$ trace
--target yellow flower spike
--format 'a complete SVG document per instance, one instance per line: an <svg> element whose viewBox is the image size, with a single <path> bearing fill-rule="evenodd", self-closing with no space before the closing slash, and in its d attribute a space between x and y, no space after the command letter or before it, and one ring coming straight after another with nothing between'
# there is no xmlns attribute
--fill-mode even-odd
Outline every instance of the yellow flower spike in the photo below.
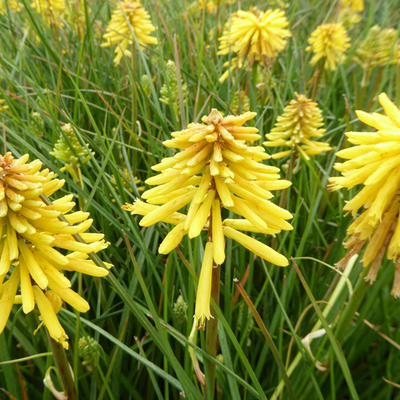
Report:
<svg viewBox="0 0 400 400"><path fill-rule="evenodd" d="M138 44L143 48L150 44L157 44L157 39L151 35L156 29L151 22L149 14L138 1L126 1L118 2L117 7L113 12L108 26L103 38L105 42L101 44L101 47L108 47L116 45L115 52L114 64L118 65L124 55L130 57L131 55L129 48L137 40ZM135 36L133 38L132 31Z"/></svg>
<svg viewBox="0 0 400 400"><path fill-rule="evenodd" d="M9 9L14 12L19 12L22 10L23 6L20 1L15 0L0 0L0 16L1 14L5 14L7 13L7 3ZM0 112L1 110L1 99L0 101Z"/></svg>
<svg viewBox="0 0 400 400"><path fill-rule="evenodd" d="M292 101L286 106L282 115L278 117L277 121L270 133L265 136L269 139L262 144L267 147L289 147L290 150L279 152L272 155L272 158L277 159L290 155L294 151L299 151L308 159L310 155L315 155L332 149L327 143L313 140L321 138L325 132L323 125L322 113L317 104L303 95L295 93L297 99Z"/></svg>
<svg viewBox="0 0 400 400"><path fill-rule="evenodd" d="M377 25L373 25L368 32L367 36L358 45L353 59L361 66L365 69L371 69L378 66L384 66L390 64L400 64L400 42L398 38L398 31L394 29L390 28L383 29Z"/></svg>
<svg viewBox="0 0 400 400"><path fill-rule="evenodd" d="M272 191L286 188L290 185L289 181L279 179L279 169L259 162L269 158L263 147L252 145L255 140L254 135L258 132L257 128L244 126L246 122L254 118L257 113L247 112L238 116L229 115L225 117L217 110L213 109L210 114L201 118L202 123L190 123L186 129L172 133L172 138L166 142L169 147L181 150L172 157L167 157L153 168L158 174L145 181L153 186L141 195L147 201L136 200L134 204L126 204L123 209L144 217L138 222L142 226L149 226L158 222L164 222L175 225L159 246L159 253L167 254L177 247L186 234L190 238L198 237L203 230L208 232L208 242L212 243L213 249L211 257L216 266L225 262L225 235L234 239L267 260L278 265L287 265L286 258L260 242L239 232L232 234L233 229L266 234L276 234L283 230L291 230L292 226L286 221L292 217L289 212L273 204L270 200L273 196ZM245 219L223 219L222 214L224 208ZM194 170L191 166L194 158L197 163ZM170 193L180 193L175 199Z"/></svg>
<svg viewBox="0 0 400 400"><path fill-rule="evenodd" d="M346 51L350 46L350 39L344 26L340 23L330 23L318 26L311 34L310 38L308 40L309 45L306 50L314 53L314 54L310 62L314 66L320 59L324 60L326 68L330 70L336 70L338 64L343 63Z"/></svg>
<svg viewBox="0 0 400 400"><path fill-rule="evenodd" d="M264 12L254 8L249 11L240 10L234 13L225 25L223 33L219 40L220 41L218 55L226 55L232 52L236 55L231 62L226 63L225 66L231 66L231 70L236 67L240 68L246 65L250 66L255 62L259 62L263 64L267 64L273 60L283 50L286 45L287 39L292 36L290 32L287 28L289 24L285 16L284 11L280 9L268 10ZM228 77L230 70L228 70L220 78L221 83Z"/></svg>
<svg viewBox="0 0 400 400"><path fill-rule="evenodd" d="M81 312L86 312L89 308L88 303L70 288L71 282L64 276L63 271L76 271L95 276L105 276L109 271L98 267L90 260L86 260L89 252L96 252L108 246L102 234L86 233L92 223L88 213L79 211L69 214L74 205L72 194L57 199L51 204L46 203L41 195L51 194L60 189L64 181L56 179L55 174L46 169L41 170L42 163L38 160L28 163L28 155L15 159L10 152L0 156L0 201L2 205L0 220L0 306L0 334L4 329L12 309L14 301L21 302L24 313L29 313L37 307L51 336L67 347L67 337L56 317L63 300ZM77 242L72 235L78 232L85 243ZM58 304L53 311L48 312L50 304ZM62 215L69 223L58 220ZM74 250L73 254L64 250Z"/></svg>
<svg viewBox="0 0 400 400"><path fill-rule="evenodd" d="M205 248L203 260L197 290L195 312L195 318L198 323L199 327L204 327L206 319L210 319L211 317L210 305L212 285L213 254L213 242L207 242Z"/></svg>
<svg viewBox="0 0 400 400"><path fill-rule="evenodd" d="M41 15L43 20L46 25L50 25L54 24L56 25L62 22L62 18L64 17L66 9L65 0L33 0L30 6L38 12Z"/></svg>
<svg viewBox="0 0 400 400"><path fill-rule="evenodd" d="M347 230L348 238L345 244L349 254L359 252L366 246L362 261L365 266L371 265L366 279L370 284L375 281L385 255L395 263L395 275L392 292L393 297L398 297L400 293L400 283L398 263L400 251L400 109L392 103L385 93L381 93L379 97L379 101L383 108L386 115L375 113L367 113L358 111L357 114L362 122L375 128L377 132L346 132L349 141L356 145L336 153L339 157L344 158L345 162L335 164L335 169L341 172L342 176L330 178L330 190L337 190L344 187L349 189L359 185L363 185L362 189L346 204L345 209L353 215L354 221ZM340 260L339 265L343 264Z"/></svg>

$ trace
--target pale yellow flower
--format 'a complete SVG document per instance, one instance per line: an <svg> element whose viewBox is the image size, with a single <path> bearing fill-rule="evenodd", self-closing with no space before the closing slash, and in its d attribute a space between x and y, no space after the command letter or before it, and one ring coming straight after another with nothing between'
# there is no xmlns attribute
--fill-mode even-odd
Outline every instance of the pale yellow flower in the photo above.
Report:
<svg viewBox="0 0 400 400"><path fill-rule="evenodd" d="M131 52L128 48L137 40L138 44L143 48L150 44L157 44L157 39L151 35L156 29L152 23L148 12L143 8L139 2L131 1L125 1L117 3L117 7L113 12L109 24L103 38L106 41L100 45L103 47L107 47L116 45L115 52L114 64L118 65L122 59L123 55L131 57Z"/></svg>
<svg viewBox="0 0 400 400"><path fill-rule="evenodd" d="M268 156L262 147L250 145L261 138L256 128L242 126L245 122L254 118L256 113L247 112L239 116L224 116L214 108L209 115L202 118L202 123L190 123L187 129L172 133L173 139L163 142L167 147L181 149L172 157L167 157L151 168L161 173L146 180L147 184L156 186L142 193L142 197L146 202L138 200L132 205L128 204L123 207L132 213L145 216L138 222L142 226L149 226L161 221L175 225L159 246L160 254L167 254L177 247L186 234L190 239L199 236L203 230L207 230L210 244L206 245L206 254L208 258L204 260L199 284L199 288L208 288L198 295L198 299L208 298L208 293L210 274L210 251L212 250L213 263L219 265L225 261L225 236L237 241L255 254L276 265L285 266L289 264L285 257L263 243L239 231L275 234L283 230L291 230L292 226L286 221L292 217L289 212L273 204L270 200L273 196L271 191L287 188L291 182L279 179L279 169L262 163ZM196 314L196 319L202 323L209 317L208 309L203 303L195 309L204 311ZM222 218L223 207L243 218L240 219ZM188 206L185 212L179 211Z"/></svg>
<svg viewBox="0 0 400 400"><path fill-rule="evenodd" d="M71 283L62 271L76 271L90 275L100 277L107 275L108 271L95 265L88 257L89 253L97 252L107 247L102 234L86 233L93 221L89 218L89 213L81 211L70 213L75 204L72 200L73 196L69 195L54 200L52 204L47 203L46 197L58 191L65 182L55 178L55 174L46 169L41 170L42 164L38 159L28 163L28 154L16 159L10 153L0 156L0 327L0 334L4 329L14 303L21 302L24 314L30 313L37 306L42 319L52 338L68 347L67 336L56 315L62 300L80 312L89 311L89 303L71 289ZM79 234L83 242L77 241L75 234Z"/></svg>
<svg viewBox="0 0 400 400"><path fill-rule="evenodd" d="M400 297L400 225L399 221L400 205L400 111L383 92L379 97L379 101L383 108L386 115L375 113L356 112L359 119L366 124L376 129L376 132L347 132L346 135L350 143L356 145L340 151L336 154L347 161L335 164L335 169L341 172L342 176L330 178L330 188L334 190L342 188L351 188L359 185L363 185L362 189L345 205L344 210L349 212L355 219L348 229L348 239L344 246L348 249L348 255L339 263L340 267L345 264L348 257L355 253L359 253L364 246L366 246L362 260L365 267L371 265L366 279L371 283L375 280L386 252L386 257L394 262L396 271L392 293L393 297Z"/></svg>
<svg viewBox="0 0 400 400"><path fill-rule="evenodd" d="M20 12L23 7L23 5L20 1L16 0L0 0L0 14L6 14L7 12L7 4L10 11L19 12Z"/></svg>
<svg viewBox="0 0 400 400"><path fill-rule="evenodd" d="M51 25L53 24L58 25L61 21L65 14L66 6L64 0L32 0L31 7L36 10L36 12L40 14L44 23L47 25Z"/></svg>
<svg viewBox="0 0 400 400"><path fill-rule="evenodd" d="M383 29L376 25L369 30L367 35L363 41L359 44L355 53L354 60L365 69L369 69L378 66L384 66L390 64L400 64L400 42L398 36L398 31L390 28Z"/></svg>
<svg viewBox="0 0 400 400"><path fill-rule="evenodd" d="M208 13L215 13L217 9L223 5L227 6L228 5L232 4L237 0L208 0L210 1L202 0L198 0L199 5L201 9L206 9Z"/></svg>
<svg viewBox="0 0 400 400"><path fill-rule="evenodd" d="M271 158L278 159L284 157L295 151L302 153L305 158L309 159L308 155L315 155L327 151L331 148L326 142L319 142L314 140L322 137L325 132L323 125L322 113L317 104L305 96L295 93L297 100L291 100L288 106L286 106L282 115L278 117L276 124L269 134L266 135L268 140L263 143L265 147L289 147L290 149L273 154Z"/></svg>
<svg viewBox="0 0 400 400"><path fill-rule="evenodd" d="M340 7L345 8L349 8L353 10L358 12L362 12L364 9L364 0L341 0L340 3Z"/></svg>
<svg viewBox="0 0 400 400"><path fill-rule="evenodd" d="M323 60L327 69L331 70L335 70L338 64L343 63L345 59L345 52L350 46L350 39L344 27L341 23L331 23L318 26L311 34L310 38L308 40L309 45L305 50L315 53L310 61L311 65L315 65L319 60Z"/></svg>
<svg viewBox="0 0 400 400"><path fill-rule="evenodd" d="M224 66L231 65L231 69L237 67L241 68L244 64L250 66L255 62L267 64L277 56L284 48L291 33L287 28L289 24L285 16L284 11L280 9L268 10L264 12L254 8L249 11L244 11L240 10L233 14L230 19L225 25L223 33L219 40L220 41L218 55L226 55L232 52L235 56L231 62L225 63ZM220 81L224 81L229 74L229 70L220 77Z"/></svg>

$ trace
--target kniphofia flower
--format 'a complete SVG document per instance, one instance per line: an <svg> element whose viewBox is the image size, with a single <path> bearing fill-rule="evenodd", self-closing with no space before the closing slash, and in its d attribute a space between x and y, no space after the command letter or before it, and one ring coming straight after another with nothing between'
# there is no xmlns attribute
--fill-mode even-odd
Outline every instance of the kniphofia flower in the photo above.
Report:
<svg viewBox="0 0 400 400"><path fill-rule="evenodd" d="M22 310L26 315L37 308L50 336L68 348L67 336L56 315L63 301L80 312L89 311L89 304L79 295L71 289L71 283L62 271L76 271L86 274L99 277L107 275L108 271L95 265L89 258L89 253L95 253L107 247L102 234L86 232L94 221L89 218L89 213L80 211L69 213L75 204L72 200L73 195L66 195L48 204L47 197L59 190L65 182L56 178L54 173L46 169L41 170L42 164L38 159L28 163L28 154L16 159L9 152L0 158L0 332L4 330L14 303L22 303ZM76 240L75 233L80 235L82 242Z"/></svg>
<svg viewBox="0 0 400 400"><path fill-rule="evenodd" d="M331 23L318 26L311 34L310 38L308 40L309 46L305 49L314 53L314 54L310 62L314 66L319 60L323 60L327 69L331 70L335 70L338 64L343 62L345 58L345 52L350 46L350 39L344 26L340 23Z"/></svg>
<svg viewBox="0 0 400 400"><path fill-rule="evenodd" d="M271 158L278 159L290 155L293 151L300 152L307 160L309 155L315 155L327 151L331 148L327 143L313 140L322 137L324 133L322 113L317 103L309 99L304 95L295 93L297 100L293 100L286 106L282 115L278 117L277 121L270 133L265 136L269 139L262 144L267 147L289 147L289 149L273 154Z"/></svg>
<svg viewBox="0 0 400 400"><path fill-rule="evenodd" d="M340 7L345 8L349 8L353 10L358 12L362 12L364 9L364 0L341 0L340 3Z"/></svg>
<svg viewBox="0 0 400 400"><path fill-rule="evenodd" d="M147 45L152 44L157 44L157 39L151 35L156 29L152 23L148 13L139 2L133 1L118 2L117 7L113 12L108 26L103 38L106 41L100 45L103 47L107 47L116 45L115 52L114 64L118 65L122 59L123 55L131 57L132 53L128 48L135 42L135 38L140 47L143 48Z"/></svg>
<svg viewBox="0 0 400 400"><path fill-rule="evenodd" d="M146 180L147 184L156 186L142 193L143 201L138 199L134 204L126 204L124 208L134 214L144 215L138 224L145 227L161 222L175 225L159 246L159 253L167 254L177 247L186 234L190 239L199 236L204 229L209 232L199 282L195 316L201 326L210 315L211 272L213 264L221 265L225 259L225 236L236 241L258 256L276 265L283 266L289 265L286 258L268 246L241 231L275 235L282 230L291 230L292 226L286 221L292 217L289 212L271 202L272 191L289 187L291 182L279 179L279 169L261 163L269 157L262 147L251 145L260 138L257 128L242 125L255 117L257 113L247 112L238 116L224 116L214 108L209 115L202 118L202 123L192 123L185 129L172 133L173 139L163 142L166 147L182 150L171 157L167 157L151 168L161 173ZM225 208L243 218L224 218L221 211Z"/></svg>
<svg viewBox="0 0 400 400"><path fill-rule="evenodd" d="M233 14L230 19L225 25L223 33L219 40L220 41L218 55L226 55L233 51L235 56L231 61L224 64L224 66L231 65L231 69L235 67L250 66L255 62L259 62L268 65L286 45L287 39L292 35L287 28L289 24L285 16L284 11L280 9L268 10L264 12L254 8L249 11L240 10ZM224 81L229 74L230 69L221 76L220 81Z"/></svg>
<svg viewBox="0 0 400 400"><path fill-rule="evenodd" d="M0 0L0 14L6 14L7 12L7 5L8 3L8 9L9 7L10 11L18 12L21 11L21 10L23 6L20 1L14 0Z"/></svg>
<svg viewBox="0 0 400 400"><path fill-rule="evenodd" d="M43 20L46 25L58 24L64 16L66 8L65 1L63 0L32 0L31 7L33 8L41 15Z"/></svg>
<svg viewBox="0 0 400 400"><path fill-rule="evenodd" d="M337 190L343 188L349 189L362 184L362 189L345 205L344 210L350 213L354 217L354 221L349 227L347 232L348 236L345 246L348 250L347 256L339 262L339 266L345 266L347 258L352 255L359 252L365 247L364 254L362 260L364 266L370 266L366 279L371 283L375 281L385 255L395 263L395 275L392 293L393 297L400 297L400 182L400 110L390 100L383 92L379 97L379 101L383 108L386 115L378 113L368 113L361 111L356 112L359 120L377 130L373 132L346 132L348 142L356 145L337 152L338 156L347 161L335 164L335 169L341 172L342 176L330 178L330 189Z"/></svg>
<svg viewBox="0 0 400 400"><path fill-rule="evenodd" d="M354 60L366 70L379 66L384 66L390 64L400 64L400 43L398 37L398 31L391 28L383 29L376 25L369 30L367 35L363 41L359 44L355 53Z"/></svg>

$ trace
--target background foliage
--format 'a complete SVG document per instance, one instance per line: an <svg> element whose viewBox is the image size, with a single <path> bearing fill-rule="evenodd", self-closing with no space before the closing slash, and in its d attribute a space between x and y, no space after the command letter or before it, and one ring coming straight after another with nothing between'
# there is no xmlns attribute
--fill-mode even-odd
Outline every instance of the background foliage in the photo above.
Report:
<svg viewBox="0 0 400 400"><path fill-rule="evenodd" d="M151 15L159 43L143 52L137 47L137 57L123 59L120 66L113 66L113 48L100 48L101 36L112 12L112 2L85 1L84 28L79 36L74 25L47 27L24 0L25 10L0 16L0 96L10 108L0 113L1 147L18 155L28 153L67 181L62 191L76 193L82 209L90 211L96 230L104 232L111 245L103 255L114 267L109 278L101 280L80 276L71 276L73 284L91 304L92 310L83 316L65 310L59 315L71 339L70 357L81 399L176 399L183 390L189 399L202 399L202 390L194 375L187 349L194 308L196 281L192 276L199 273L203 249L201 240L184 241L179 250L166 257L157 254L158 245L169 228L161 224L143 229L120 207L138 196L140 183L135 183L135 176L142 181L153 174L150 167L171 152L160 143L191 121L196 121L214 106L228 114L235 93L246 91L251 109L258 113L255 124L263 135L269 132L284 107L294 96L295 91L310 95L314 68L309 65L311 54L305 52L307 39L316 26L333 18L337 1L298 0L291 2L287 12L293 37L271 68L236 71L223 85L218 83L226 57L217 56L218 37L229 15L238 8L238 4L222 5L215 15L200 11L185 0L169 1L144 0L143 4ZM246 279L244 286L255 305L276 345L287 370L298 353L302 356L290 377L293 392L283 389L282 398L311 399L395 399L399 390L385 380L399 382L400 319L399 304L389 296L394 267L389 264L382 269L375 284L367 289L359 275L362 266L356 264L336 297L329 296L341 278L333 266L344 254L342 243L350 219L342 214L341 209L351 193L328 193L325 187L335 159L335 150L346 146L343 132L363 128L354 115L355 108L377 110L376 94L385 90L396 104L400 104L400 67L388 65L373 71L363 95L361 85L363 70L351 60L358 43L374 24L390 28L399 20L400 10L396 0L367 1L361 22L350 30L352 45L345 64L322 77L317 97L324 116L327 131L324 137L334 149L309 161L300 158L287 196L287 208L294 214L293 231L279 235L273 242L282 253L296 260L303 282L293 265L283 269L265 264L228 239L227 259L222 271L219 340L221 354L217 366L217 378L221 393L233 399L271 398L282 378L282 373L263 335L242 298L237 293L232 278ZM51 399L51 393L43 389L43 378L52 361L43 328L33 336L39 320L33 313L25 317L16 305L5 331L0 337L0 398ZM49 154L61 133L61 124L70 122L82 143L96 153L82 168L82 185L72 179L61 163ZM178 65L188 94L185 104L177 108L159 101L161 87L166 81L166 64L171 58ZM301 341L319 323L318 328L329 325L329 334L312 341L311 349L316 358L326 365L326 372L318 371ZM78 339L91 335L100 345L98 357L80 352ZM239 1L243 10L255 4L263 9L273 5L273 1L253 2ZM187 304L186 314L179 313L174 306L180 293ZM285 177L287 162L270 160L270 164L280 166ZM351 321L345 311L355 309L360 313ZM144 87L142 75L150 77L149 87ZM317 311L329 307L323 318ZM204 344L204 334L200 332L199 346ZM200 360L207 356L198 348Z"/></svg>

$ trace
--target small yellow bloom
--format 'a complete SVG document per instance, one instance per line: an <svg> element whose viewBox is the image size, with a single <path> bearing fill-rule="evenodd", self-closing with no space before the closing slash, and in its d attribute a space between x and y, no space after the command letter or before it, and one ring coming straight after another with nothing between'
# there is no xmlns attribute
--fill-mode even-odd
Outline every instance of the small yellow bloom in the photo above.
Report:
<svg viewBox="0 0 400 400"><path fill-rule="evenodd" d="M288 38L292 36L290 32L287 28L288 22L282 9L268 10L264 12L254 8L249 11L244 11L240 10L233 14L230 19L225 25L223 33L219 40L220 41L218 55L226 55L232 52L236 55L231 61L224 64L224 66L231 65L231 69L235 67L241 67L245 65L251 66L255 62L259 62L263 64L267 64L276 57L278 53L282 51L286 45ZM229 69L220 79L221 82L225 80L229 73Z"/></svg>
<svg viewBox="0 0 400 400"><path fill-rule="evenodd" d="M314 66L321 58L326 64L326 68L330 70L336 70L338 64L343 62L345 58L345 52L350 46L350 39L344 27L341 23L330 23L318 26L311 34L310 38L308 40L309 45L306 50L314 53L314 54L310 62Z"/></svg>
<svg viewBox="0 0 400 400"><path fill-rule="evenodd" d="M14 0L0 0L0 15L2 14L6 14L7 12L7 3L9 8L11 12L12 11L16 12L20 12L23 6L23 5L20 1Z"/></svg>
<svg viewBox="0 0 400 400"><path fill-rule="evenodd" d="M157 44L157 39L150 35L156 30L151 21L148 12L143 8L139 2L131 1L118 2L116 10L112 12L111 20L103 37L105 41L101 46L108 47L116 45L114 62L115 66L119 64L123 56L132 56L131 51L127 49L135 42L135 38L140 46L144 47L149 44Z"/></svg>
<svg viewBox="0 0 400 400"><path fill-rule="evenodd" d="M201 9L206 9L208 13L213 14L211 13L215 13L217 9L223 5L227 6L228 5L232 4L236 1L234 0L212 0L208 1L202 0L198 0L199 5Z"/></svg>
<svg viewBox="0 0 400 400"><path fill-rule="evenodd" d="M354 58L355 61L365 69L370 69L379 66L384 66L390 64L400 64L400 42L398 38L398 31L391 28L383 29L376 25L369 30L367 35L357 48Z"/></svg>
<svg viewBox="0 0 400 400"><path fill-rule="evenodd" d="M307 160L309 155L315 155L327 151L331 148L326 142L318 142L311 139L321 138L325 132L323 125L322 113L317 104L303 95L295 93L297 100L293 100L286 106L282 115L278 117L276 124L269 134L266 135L268 140L263 143L265 147L288 147L291 149L273 154L271 158L278 159L284 157L295 151L302 153Z"/></svg>
<svg viewBox="0 0 400 400"><path fill-rule="evenodd" d="M344 246L348 249L348 256L359 252L366 245L362 261L365 266L372 265L366 278L371 283L375 280L385 254L387 258L393 260L396 266L394 283L392 293L393 297L400 297L400 225L399 221L400 205L400 111L383 92L379 97L379 101L383 108L386 115L375 113L370 114L360 111L356 112L359 119L366 124L375 128L375 132L346 132L349 142L356 145L340 151L336 154L347 161L335 164L335 169L341 172L342 176L330 178L330 188L334 190L342 188L351 188L358 185L363 185L362 189L345 205L344 210L350 212L355 219L348 229L348 239ZM345 263L346 258L339 263L340 266Z"/></svg>
<svg viewBox="0 0 400 400"><path fill-rule="evenodd" d="M66 6L64 0L33 0L30 6L38 12L42 17L42 19L46 25L51 25L53 24L58 25L61 21L65 14Z"/></svg>
<svg viewBox="0 0 400 400"><path fill-rule="evenodd" d="M340 3L340 7L345 8L349 8L353 10L358 12L362 12L364 9L364 0L341 0Z"/></svg>
<svg viewBox="0 0 400 400"><path fill-rule="evenodd" d="M171 157L166 158L151 168L160 173L146 180L147 184L156 186L141 194L147 203L138 200L132 205L128 204L122 207L132 213L145 216L138 222L142 226L149 226L161 221L175 225L160 245L159 252L165 255L177 247L186 234L190 239L199 236L203 230L208 230L209 240L208 251L212 250L213 263L219 265L225 261L225 235L232 238L267 261L283 266L288 264L286 258L258 241L234 229L267 234L274 234L293 227L286 221L292 217L288 211L273 204L270 200L273 196L271 191L284 189L291 185L289 181L279 180L279 169L261 163L270 157L261 146L251 146L254 142L260 139L257 128L244 126L245 122L254 118L256 114L250 111L238 116L229 115L225 117L214 108L209 115L202 118L202 123L192 123L185 129L172 133L173 139L165 141L165 146L182 150ZM224 208L244 218L239 220L223 219L222 212ZM179 211L188 207L186 212Z"/></svg>
<svg viewBox="0 0 400 400"><path fill-rule="evenodd" d="M72 200L72 195L67 195L47 204L45 196L49 196L60 189L65 184L63 180L56 179L55 174L46 169L41 170L42 164L38 159L28 163L28 155L16 159L8 153L0 157L0 303L2 311L0 317L0 334L4 329L14 303L21 303L24 314L32 312L36 305L51 337L68 348L67 336L56 316L63 301L82 312L88 311L89 307L88 303L71 289L71 283L61 271L76 271L95 276L105 276L109 272L96 266L93 261L87 259L90 252L97 252L107 247L102 234L86 233L93 221L89 218L89 213L81 211L70 213L75 204ZM75 239L75 234L81 234L82 243Z"/></svg>

